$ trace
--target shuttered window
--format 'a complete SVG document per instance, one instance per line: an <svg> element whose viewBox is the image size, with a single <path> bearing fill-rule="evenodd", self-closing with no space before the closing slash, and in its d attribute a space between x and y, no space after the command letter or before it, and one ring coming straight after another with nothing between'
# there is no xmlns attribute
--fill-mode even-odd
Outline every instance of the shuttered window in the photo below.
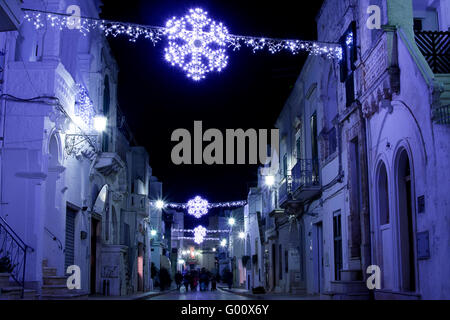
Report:
<svg viewBox="0 0 450 320"><path fill-rule="evenodd" d="M66 213L66 219L65 242L65 271L69 266L74 265L75 249L75 222L76 212L68 207Z"/></svg>

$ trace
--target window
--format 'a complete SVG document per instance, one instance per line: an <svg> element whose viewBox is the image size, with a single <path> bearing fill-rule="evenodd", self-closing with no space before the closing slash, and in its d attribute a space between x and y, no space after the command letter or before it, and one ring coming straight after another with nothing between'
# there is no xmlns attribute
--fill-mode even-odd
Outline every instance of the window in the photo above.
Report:
<svg viewBox="0 0 450 320"><path fill-rule="evenodd" d="M109 80L108 76L105 76L104 84L103 105L103 115L107 118L109 118L110 108L110 89ZM108 152L109 150L109 136L107 132L107 131L103 133L102 146L102 151L104 152Z"/></svg>
<svg viewBox="0 0 450 320"><path fill-rule="evenodd" d="M287 160L287 155L286 153L283 157L283 177L286 178L287 178L287 174L288 176L287 171L288 173L287 165L288 167Z"/></svg>
<svg viewBox="0 0 450 320"><path fill-rule="evenodd" d="M387 173L385 165L383 163L380 168L378 180L378 186L379 206L380 224L383 225L389 224L389 205L388 184Z"/></svg>
<svg viewBox="0 0 450 320"><path fill-rule="evenodd" d="M352 22L351 24L343 36L341 37L340 42L343 49L343 57L340 63L341 82L345 83L346 95L346 107L350 106L355 100L355 95L354 78L353 73L356 68L355 63L357 59L357 37L356 22Z"/></svg>
<svg viewBox="0 0 450 320"><path fill-rule="evenodd" d="M301 139L299 136L296 141L296 156L299 161L302 157L301 148Z"/></svg>
<svg viewBox="0 0 450 320"><path fill-rule="evenodd" d="M280 243L279 248L279 279L282 280L283 278L283 272L282 265L283 255L282 246Z"/></svg>
<svg viewBox="0 0 450 320"><path fill-rule="evenodd" d="M285 273L288 273L289 271L289 267L288 262L289 254L288 250L285 250Z"/></svg>
<svg viewBox="0 0 450 320"><path fill-rule="evenodd" d="M415 18L414 21L414 30L417 31L422 31L423 29L423 20L419 18Z"/></svg>
<svg viewBox="0 0 450 320"><path fill-rule="evenodd" d="M342 237L341 218L341 214L340 210L334 213L333 222L333 226L334 248L334 260L335 280L337 281L341 280L341 279L340 270L341 272L343 266L342 249Z"/></svg>

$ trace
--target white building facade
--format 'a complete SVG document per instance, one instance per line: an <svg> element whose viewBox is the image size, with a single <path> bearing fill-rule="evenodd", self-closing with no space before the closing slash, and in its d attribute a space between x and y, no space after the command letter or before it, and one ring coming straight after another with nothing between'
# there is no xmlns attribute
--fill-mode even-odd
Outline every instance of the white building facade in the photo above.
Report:
<svg viewBox="0 0 450 320"><path fill-rule="evenodd" d="M23 267L27 270L24 276L18 276L18 280L44 298L74 297L88 294L121 295L147 290L150 285L150 237L149 218L151 209L150 190L154 181L147 152L142 148L132 146L134 140L117 103L118 69L105 38L100 32L90 32L86 37L77 30L61 30L47 26L36 30L32 24L22 21L15 30L0 33L0 45L2 49L1 127L2 131L1 170L1 216L4 223L29 247ZM25 8L65 13L69 4L62 0L30 1L18 4ZM81 272L81 290L69 291L66 285L67 267L77 265ZM81 0L69 3L79 6L85 16L99 17L101 2ZM94 119L101 117L108 123L102 132L97 131Z"/></svg>

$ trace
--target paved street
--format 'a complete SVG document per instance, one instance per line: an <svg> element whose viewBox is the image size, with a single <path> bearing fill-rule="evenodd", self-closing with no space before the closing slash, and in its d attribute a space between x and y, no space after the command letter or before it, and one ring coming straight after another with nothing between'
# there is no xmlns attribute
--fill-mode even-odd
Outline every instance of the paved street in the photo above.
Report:
<svg viewBox="0 0 450 320"><path fill-rule="evenodd" d="M250 300L250 299L242 296L230 293L225 292L221 290L218 290L213 292L209 291L203 292L194 292L180 293L177 291L173 291L167 294L162 295L147 299L150 300Z"/></svg>

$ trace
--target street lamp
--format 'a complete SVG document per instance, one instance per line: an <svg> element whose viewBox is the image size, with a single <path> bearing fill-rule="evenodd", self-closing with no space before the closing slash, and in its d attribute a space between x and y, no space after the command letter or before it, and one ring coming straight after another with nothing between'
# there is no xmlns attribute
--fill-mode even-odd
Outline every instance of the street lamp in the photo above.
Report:
<svg viewBox="0 0 450 320"><path fill-rule="evenodd" d="M155 237L157 235L157 231L154 229L152 229L150 233L152 237Z"/></svg>
<svg viewBox="0 0 450 320"><path fill-rule="evenodd" d="M224 239L222 240L220 245L222 246L220 247L226 247L227 243L227 241L228 240Z"/></svg>
<svg viewBox="0 0 450 320"><path fill-rule="evenodd" d="M245 239L245 233L244 232L240 232L238 236L240 239Z"/></svg>
<svg viewBox="0 0 450 320"><path fill-rule="evenodd" d="M94 123L94 129L98 132L100 133L106 131L107 125L107 118L103 116L97 116L92 120L94 120L93 125Z"/></svg>
<svg viewBox="0 0 450 320"><path fill-rule="evenodd" d="M229 218L228 223L230 226L234 226L236 222L237 221L233 218Z"/></svg>
<svg viewBox="0 0 450 320"><path fill-rule="evenodd" d="M160 210L164 208L165 206L165 202L162 200L157 200L155 204L156 208Z"/></svg>
<svg viewBox="0 0 450 320"><path fill-rule="evenodd" d="M275 184L275 177L272 175L267 175L269 176L265 176L265 182L266 186L271 187Z"/></svg>

